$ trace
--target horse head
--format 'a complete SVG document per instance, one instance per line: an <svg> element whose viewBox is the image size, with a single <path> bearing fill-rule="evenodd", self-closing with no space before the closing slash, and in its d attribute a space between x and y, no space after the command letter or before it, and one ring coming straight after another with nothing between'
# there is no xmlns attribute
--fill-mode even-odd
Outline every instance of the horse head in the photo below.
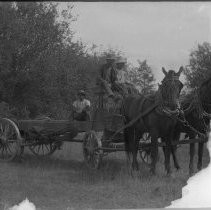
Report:
<svg viewBox="0 0 211 210"><path fill-rule="evenodd" d="M160 87L159 85L160 101L161 99L160 103L170 110L175 110L180 107L179 101L180 93L183 87L183 85L181 81L179 79L180 76L182 71L183 71L183 67L180 67L179 71L177 72L176 72L173 70L166 71L164 67L162 67L162 70L165 76L161 83Z"/></svg>

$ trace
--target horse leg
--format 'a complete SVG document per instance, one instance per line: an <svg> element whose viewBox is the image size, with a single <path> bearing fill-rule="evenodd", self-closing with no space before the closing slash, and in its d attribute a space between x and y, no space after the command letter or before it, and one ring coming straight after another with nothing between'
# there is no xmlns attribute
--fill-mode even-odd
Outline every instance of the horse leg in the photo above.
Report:
<svg viewBox="0 0 211 210"><path fill-rule="evenodd" d="M195 151L195 145L196 144L192 143L190 145L190 153L189 151L190 156L189 169L189 175L192 175L194 173L194 169L193 162Z"/></svg>
<svg viewBox="0 0 211 210"><path fill-rule="evenodd" d="M172 145L171 148L172 157L173 157L174 166L178 171L180 168L180 166L179 166L176 154L177 150L177 145ZM172 137L173 143L178 143L180 138L180 132L177 131L177 128L175 128L173 132L173 139Z"/></svg>
<svg viewBox="0 0 211 210"><path fill-rule="evenodd" d="M178 163L176 152L177 152L177 145L172 145L171 148L171 153L173 158L174 166L178 171L180 168L179 164ZM176 126L175 128L172 135L172 139L173 141L171 142L175 143L178 143L180 138L180 132L178 132L178 128Z"/></svg>
<svg viewBox="0 0 211 210"><path fill-rule="evenodd" d="M167 160L166 151L166 146L163 146L162 148L163 150L164 156L164 160L165 170L166 168L166 158ZM164 140L164 142L165 142L165 141Z"/></svg>
<svg viewBox="0 0 211 210"><path fill-rule="evenodd" d="M202 163L203 153L204 143L199 143L198 146L198 160L197 169L200 171L202 168Z"/></svg>
<svg viewBox="0 0 211 210"><path fill-rule="evenodd" d="M165 149L165 169L167 173L167 175L170 175L171 173L170 158L171 152L173 157L174 160L174 164L177 165L174 167L178 168L178 165L175 153L176 147L173 146L175 145L172 145L173 140L175 140L175 136L174 129L172 129L171 131L170 129L170 134L165 137L166 148Z"/></svg>
<svg viewBox="0 0 211 210"><path fill-rule="evenodd" d="M171 151L174 163L174 167L178 170L180 169L180 166L179 166L176 154L177 147L175 146L171 146Z"/></svg>
<svg viewBox="0 0 211 210"><path fill-rule="evenodd" d="M151 136L151 151L152 151L151 153L152 157L152 161L150 169L150 172L154 175L155 175L156 167L157 160L158 156L158 138L156 134L152 133Z"/></svg>
<svg viewBox="0 0 211 210"><path fill-rule="evenodd" d="M170 166L170 162L171 148L171 142L169 140L165 139L166 146L165 147L165 169L168 176L171 172Z"/></svg>

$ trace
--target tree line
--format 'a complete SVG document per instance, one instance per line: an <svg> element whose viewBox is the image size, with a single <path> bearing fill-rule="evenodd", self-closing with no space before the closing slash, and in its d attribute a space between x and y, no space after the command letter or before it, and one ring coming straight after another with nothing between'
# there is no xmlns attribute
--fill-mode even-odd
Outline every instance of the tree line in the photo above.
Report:
<svg viewBox="0 0 211 210"><path fill-rule="evenodd" d="M93 94L93 90L100 65L104 62L106 55L111 54L117 56L121 55L120 51L109 49L97 54L93 48L87 49L84 43L77 41L73 41L74 36L74 32L71 27L71 21L77 21L73 14L73 7L71 4L59 14L56 3L36 2L5 2L0 4L0 89L1 115L12 115L19 119L24 118L33 118L40 114L44 114L57 119L65 119L69 115L72 103L78 90L85 89L90 100L94 103L96 99ZM186 69L185 73L187 78L187 83L189 87L193 87L205 78L210 72L209 68L211 60L211 47L209 43L204 43L193 50L190 56L190 64ZM137 85L143 94L152 93L155 89L155 80L151 69L146 60L142 61L138 60L138 67L132 67L128 66L128 72L127 79Z"/></svg>

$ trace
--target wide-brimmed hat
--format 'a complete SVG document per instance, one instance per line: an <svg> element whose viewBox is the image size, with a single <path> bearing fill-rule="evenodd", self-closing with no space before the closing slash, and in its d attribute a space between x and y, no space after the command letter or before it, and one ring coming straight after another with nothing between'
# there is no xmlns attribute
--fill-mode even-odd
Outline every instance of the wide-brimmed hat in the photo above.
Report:
<svg viewBox="0 0 211 210"><path fill-rule="evenodd" d="M78 95L84 95L85 97L86 94L84 90L79 90L78 93Z"/></svg>
<svg viewBox="0 0 211 210"><path fill-rule="evenodd" d="M117 58L113 57L115 56L109 55L107 57L106 55L106 60L115 60Z"/></svg>
<svg viewBox="0 0 211 210"><path fill-rule="evenodd" d="M118 58L116 62L117 63L127 63L127 60L124 58Z"/></svg>

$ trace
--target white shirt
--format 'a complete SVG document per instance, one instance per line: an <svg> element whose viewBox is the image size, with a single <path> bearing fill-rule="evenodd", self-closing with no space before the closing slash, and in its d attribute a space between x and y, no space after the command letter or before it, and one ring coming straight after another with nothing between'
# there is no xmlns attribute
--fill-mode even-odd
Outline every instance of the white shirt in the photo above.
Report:
<svg viewBox="0 0 211 210"><path fill-rule="evenodd" d="M117 70L117 81L120 83L125 83L125 76L126 72L122 69L121 70Z"/></svg>
<svg viewBox="0 0 211 210"><path fill-rule="evenodd" d="M78 113L81 113L86 106L89 106L90 108L90 104L91 105L89 100L85 99L81 100L83 101L78 100L74 101L73 105L76 109L77 114Z"/></svg>

